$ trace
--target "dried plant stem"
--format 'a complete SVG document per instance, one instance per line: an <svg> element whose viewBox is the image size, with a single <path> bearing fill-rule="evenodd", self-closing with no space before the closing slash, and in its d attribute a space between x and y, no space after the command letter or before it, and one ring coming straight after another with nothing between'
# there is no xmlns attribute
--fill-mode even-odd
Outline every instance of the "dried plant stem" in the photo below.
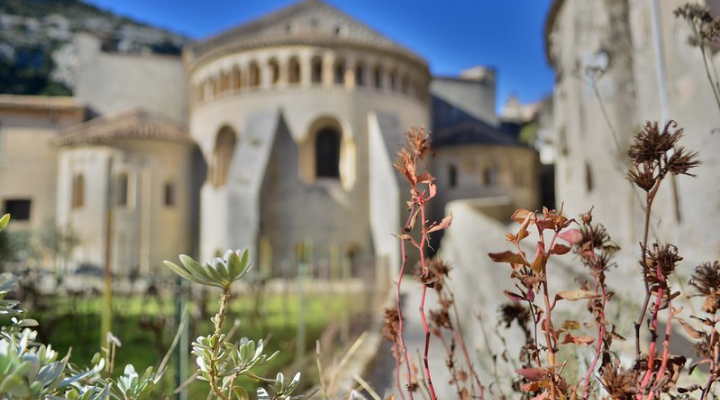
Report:
<svg viewBox="0 0 720 400"><path fill-rule="evenodd" d="M397 347L396 370L396 380L398 385L398 389L401 389L400 382L401 382L399 365L402 359L406 365L407 375L407 380L406 387L410 400L414 400L413 392L411 363L406 345L404 339L404 320L402 312L400 296L401 285L407 262L406 240L400 240L401 250L401 265L398 279L396 285L396 308L398 316L398 329L396 345ZM410 232L416 209L415 204L410 208L407 220L402 232ZM402 399L405 399L404 393L400 390Z"/></svg>
<svg viewBox="0 0 720 400"><path fill-rule="evenodd" d="M484 387L475 369L472 364L470 359L469 354L464 338L458 310L456 304L454 300L454 295L451 294L452 304L454 314L457 326L457 329L453 328L452 333L456 341L460 347L462 352L469 371L470 371L475 383L478 386L480 394L480 400L484 399Z"/></svg>
<svg viewBox="0 0 720 400"><path fill-rule="evenodd" d="M658 287L657 299L654 307L650 330L651 334L651 341L648 352L648 367L640 387L643 389L647 388L654 369L654 357L656 348L658 316L661 301L664 291L662 287Z"/></svg>
<svg viewBox="0 0 720 400"><path fill-rule="evenodd" d="M641 260L643 281L645 292L645 296L638 320L634 324L635 329L636 349L636 358L640 357L640 331L649 303L651 295L648 279L648 267L646 259L646 253L650 227L650 221L653 202L658 191L662 180L664 176L660 176L657 182L651 191L646 194L646 201L644 227L643 240L641 244Z"/></svg>
<svg viewBox="0 0 720 400"><path fill-rule="evenodd" d="M406 387L410 400L414 400L412 389L411 378L412 375L410 361L407 348L403 338L404 328L404 320L401 307L400 294L400 290L407 261L407 257L405 240L401 240L401 265L398 279L396 285L396 307L398 315L398 326L397 343L399 347L397 352L398 356L398 364L400 363L399 359L404 359L407 371L407 382ZM398 383L400 380L399 375L400 373L398 367L396 371ZM413 214L412 209L409 215Z"/></svg>
<svg viewBox="0 0 720 400"><path fill-rule="evenodd" d="M663 349L661 365L656 375L655 382L661 382L664 374L666 370L668 360L669 352L669 344L672 330L672 326L671 322L674 315L674 311L668 303L669 312L668 319L666 326L665 335L663 343ZM648 397L648 400L653 400L656 392L657 391L652 389Z"/></svg>
<svg viewBox="0 0 720 400"><path fill-rule="evenodd" d="M605 317L605 310L607 298L607 294L605 286L601 285L602 302L601 317L600 315L601 320L598 324L598 329L596 349L596 353L592 362L585 376L584 391L583 399L587 400L590 394L589 389L591 375L595 369L602 353L602 346L606 332Z"/></svg>
<svg viewBox="0 0 720 400"><path fill-rule="evenodd" d="M402 385L400 375L400 351L398 347L398 343L397 342L393 344L393 346L395 351L394 351L397 355L395 358L396 383L397 386L400 391L400 396L402 400L406 399L404 391L401 390Z"/></svg>
<svg viewBox="0 0 720 400"><path fill-rule="evenodd" d="M600 313L600 321L597 322L597 334L596 353L586 374L584 382L583 393L583 399L586 400L589 398L590 378L602 354L602 348L606 332L606 322L605 310L607 302L607 293L604 278L604 273L601 269L596 275L594 281L596 294L599 291L602 297ZM590 243L595 243L595 235L594 228L589 224ZM591 250L591 256L593 264L597 266L598 262L597 255L593 247Z"/></svg>
<svg viewBox="0 0 720 400"><path fill-rule="evenodd" d="M437 400L437 398L431 376L429 365L429 349L431 333L429 329L425 312L425 306L427 290L427 286L423 284L420 305L419 309L425 334L425 341L423 359L424 368L430 394L432 400ZM426 219L424 201L422 194L419 198L415 199L415 202L419 203L422 231L421 241L419 244L418 249L420 253L420 261L423 274L426 274L428 269L424 251L424 247L427 242L427 228L425 224Z"/></svg>
<svg viewBox="0 0 720 400"><path fill-rule="evenodd" d="M718 82L715 82L712 77L710 71L714 69L707 59L706 49L704 44L704 40L695 24L691 24L701 52L703 60L703 64L705 68L707 78L713 91L714 96L717 104L720 110L720 87L718 87Z"/></svg>
<svg viewBox="0 0 720 400"><path fill-rule="evenodd" d="M707 380L705 384L701 390L701 395L699 399L704 400L708 394L711 390L712 385L717 374L716 367L717 369L717 361L720 357L718 346L714 346L712 351L712 355L710 358L710 372L708 376ZM714 328L711 333L710 343L714 343L717 339L717 332ZM717 320L714 321L717 323Z"/></svg>
<svg viewBox="0 0 720 400"><path fill-rule="evenodd" d="M547 261L542 264L542 279L540 284L542 288L544 301L546 310L545 317L545 333L547 348L548 364L548 368L553 375L555 374L556 360L556 345L555 332L552 320L552 307L550 301L547 276ZM543 250L542 254L549 254L545 245L543 231L538 225L538 236L539 234L538 244ZM550 385L550 391L551 399L557 399L555 381L553 378ZM559 232L556 230L551 241L549 249L553 248Z"/></svg>
<svg viewBox="0 0 720 400"><path fill-rule="evenodd" d="M455 349L455 344L454 340L449 346L447 340L440 334L436 336L438 336L445 349L447 356L446 365L452 377L453 377L451 382L455 385L456 391L458 395L458 399L462 399L462 392L459 379L457 379L457 370L454 359Z"/></svg>

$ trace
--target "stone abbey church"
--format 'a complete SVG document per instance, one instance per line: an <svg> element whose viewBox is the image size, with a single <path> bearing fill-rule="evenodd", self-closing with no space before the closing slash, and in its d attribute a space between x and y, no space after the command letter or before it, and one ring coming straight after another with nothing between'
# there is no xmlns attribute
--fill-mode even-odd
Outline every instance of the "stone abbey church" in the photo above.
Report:
<svg viewBox="0 0 720 400"><path fill-rule="evenodd" d="M100 40L86 33L75 40L77 78L73 97L0 96L0 201L4 212L13 213L12 230L40 231L47 223L72 231L80 240L68 256L68 270L87 264L102 267L107 261L119 275L136 268L143 273L154 272L164 259L175 259L180 252L208 258L228 248L259 249L269 243L275 272L282 262L293 262L299 242L312 242L315 260L343 257L358 265L396 266L399 259L398 243L392 236L404 223L407 187L391 165L408 127L431 127L436 155L432 165L440 193L432 210L435 218L441 219L445 203L458 199L493 199L502 210L538 206L537 155L533 149L520 144L516 135L506 130L495 112L495 71L478 66L455 77L432 77L425 59L320 0L307 0L185 47L182 57L120 54L102 48Z"/></svg>

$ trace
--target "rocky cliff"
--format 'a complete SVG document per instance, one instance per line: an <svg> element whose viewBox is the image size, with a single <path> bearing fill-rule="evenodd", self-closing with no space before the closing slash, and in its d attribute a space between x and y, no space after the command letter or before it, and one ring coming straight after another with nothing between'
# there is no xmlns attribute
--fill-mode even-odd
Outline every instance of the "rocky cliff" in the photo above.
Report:
<svg viewBox="0 0 720 400"><path fill-rule="evenodd" d="M72 41L78 32L89 32L101 38L104 50L125 53L145 53L178 54L188 39L184 36L160 29L114 14L78 0L1 0L0 5L0 93L15 94L70 95L74 84L74 65L76 61L76 51Z"/></svg>

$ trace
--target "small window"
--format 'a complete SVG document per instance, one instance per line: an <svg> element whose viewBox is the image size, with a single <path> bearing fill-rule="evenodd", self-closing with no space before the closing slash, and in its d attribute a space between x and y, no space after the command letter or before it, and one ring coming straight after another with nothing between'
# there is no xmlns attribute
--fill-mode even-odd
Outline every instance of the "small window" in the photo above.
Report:
<svg viewBox="0 0 720 400"><path fill-rule="evenodd" d="M279 78L280 74L279 65L277 60L273 59L269 63L271 78L271 82L272 84L276 84L279 82Z"/></svg>
<svg viewBox="0 0 720 400"><path fill-rule="evenodd" d="M337 61L334 67L334 80L335 84L344 84L345 79L345 65L344 61Z"/></svg>
<svg viewBox="0 0 720 400"><path fill-rule="evenodd" d="M11 218L16 221L29 221L31 214L31 200L27 199L14 199L10 200L5 200L4 205L4 213L8 213L11 214Z"/></svg>
<svg viewBox="0 0 720 400"><path fill-rule="evenodd" d="M128 173L120 173L117 178L116 206L124 208L128 207L129 185L129 177Z"/></svg>
<svg viewBox="0 0 720 400"><path fill-rule="evenodd" d="M164 186L164 205L167 207L171 207L175 206L175 186L173 182L166 182Z"/></svg>
<svg viewBox="0 0 720 400"><path fill-rule="evenodd" d="M391 71L390 74L390 89L393 90L393 91L398 89L397 84L397 75L395 71Z"/></svg>
<svg viewBox="0 0 720 400"><path fill-rule="evenodd" d="M490 166L483 169L483 182L485 186L495 186L497 183L497 168L495 165L491 166Z"/></svg>
<svg viewBox="0 0 720 400"><path fill-rule="evenodd" d="M356 86L365 86L365 69L363 64L361 63L360 63L356 65L355 70L355 80Z"/></svg>
<svg viewBox="0 0 720 400"><path fill-rule="evenodd" d="M211 77L212 93L213 97L217 97L217 96L220 92L220 79L217 77L213 77L212 79Z"/></svg>
<svg viewBox="0 0 720 400"><path fill-rule="evenodd" d="M77 174L73 177L72 188L72 207L73 209L82 207L84 204L84 176L81 174Z"/></svg>
<svg viewBox="0 0 720 400"><path fill-rule="evenodd" d="M316 177L321 178L339 178L340 144L340 134L333 129L325 128L320 130L317 134L315 143L316 147Z"/></svg>
<svg viewBox="0 0 720 400"><path fill-rule="evenodd" d="M315 57L312 59L311 66L312 72L311 77L312 83L321 83L322 81L322 61L320 57Z"/></svg>
<svg viewBox="0 0 720 400"><path fill-rule="evenodd" d="M221 85L220 92L223 93L229 91L231 87L231 76L229 72L222 72L221 75Z"/></svg>
<svg viewBox="0 0 720 400"><path fill-rule="evenodd" d="M449 187L454 189L457 185L458 173L457 168L453 165L449 165L448 170L448 175Z"/></svg>
<svg viewBox="0 0 720 400"><path fill-rule="evenodd" d="M236 90L241 89L243 86L243 81L242 72L240 68L236 66L233 69L233 89Z"/></svg>
<svg viewBox="0 0 720 400"><path fill-rule="evenodd" d="M249 79L248 85L251 87L256 87L260 86L261 79L259 67L257 63L254 62L250 64L248 74L249 72L249 74L248 81Z"/></svg>
<svg viewBox="0 0 720 400"><path fill-rule="evenodd" d="M380 66L377 66L374 70L374 80L375 88L380 89L382 89L383 85L383 79L382 70Z"/></svg>
<svg viewBox="0 0 720 400"><path fill-rule="evenodd" d="M288 82L291 84L299 84L301 77L301 69L300 64L297 58L294 57L289 60L288 66Z"/></svg>
<svg viewBox="0 0 720 400"><path fill-rule="evenodd" d="M212 180L213 184L216 188L225 186L228 177L237 139L235 132L232 128L225 126L218 132L215 145L213 163L210 176Z"/></svg>

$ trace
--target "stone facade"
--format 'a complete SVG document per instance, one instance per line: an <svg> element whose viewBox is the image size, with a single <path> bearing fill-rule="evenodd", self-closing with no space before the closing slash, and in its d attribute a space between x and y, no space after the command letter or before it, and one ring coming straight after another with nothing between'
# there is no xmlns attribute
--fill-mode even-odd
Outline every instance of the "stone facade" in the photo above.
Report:
<svg viewBox="0 0 720 400"><path fill-rule="evenodd" d="M41 97L0 95L0 199L3 211L14 211L13 228L23 229L40 230L55 220L56 214L54 194L57 189L57 173L58 155L52 140L58 137L61 131L83 121L85 113L84 107L74 98L45 98Z"/></svg>
<svg viewBox="0 0 720 400"><path fill-rule="evenodd" d="M720 114L705 75L700 50L687 44L691 31L686 22L674 17L673 11L686 2L680 0L657 1L614 0L605 2L553 1L546 27L548 56L557 76L553 99L557 169L557 202L565 202L565 208L571 215L586 211L594 205L594 215L607 226L614 239L623 247L635 249L642 231L643 194L633 189L625 178L627 149L633 136L647 120L656 121L674 120L685 129L684 146L699 153L704 164L696 170L697 178L678 177L675 188L668 180L653 207L656 220L651 236L677 244L690 264L717 258L720 252L714 233L720 228L720 208L718 204L720 172L715 154L720 150L720 143L712 132L720 126ZM588 74L588 66L598 72L595 76ZM653 6L658 8L654 19Z"/></svg>

